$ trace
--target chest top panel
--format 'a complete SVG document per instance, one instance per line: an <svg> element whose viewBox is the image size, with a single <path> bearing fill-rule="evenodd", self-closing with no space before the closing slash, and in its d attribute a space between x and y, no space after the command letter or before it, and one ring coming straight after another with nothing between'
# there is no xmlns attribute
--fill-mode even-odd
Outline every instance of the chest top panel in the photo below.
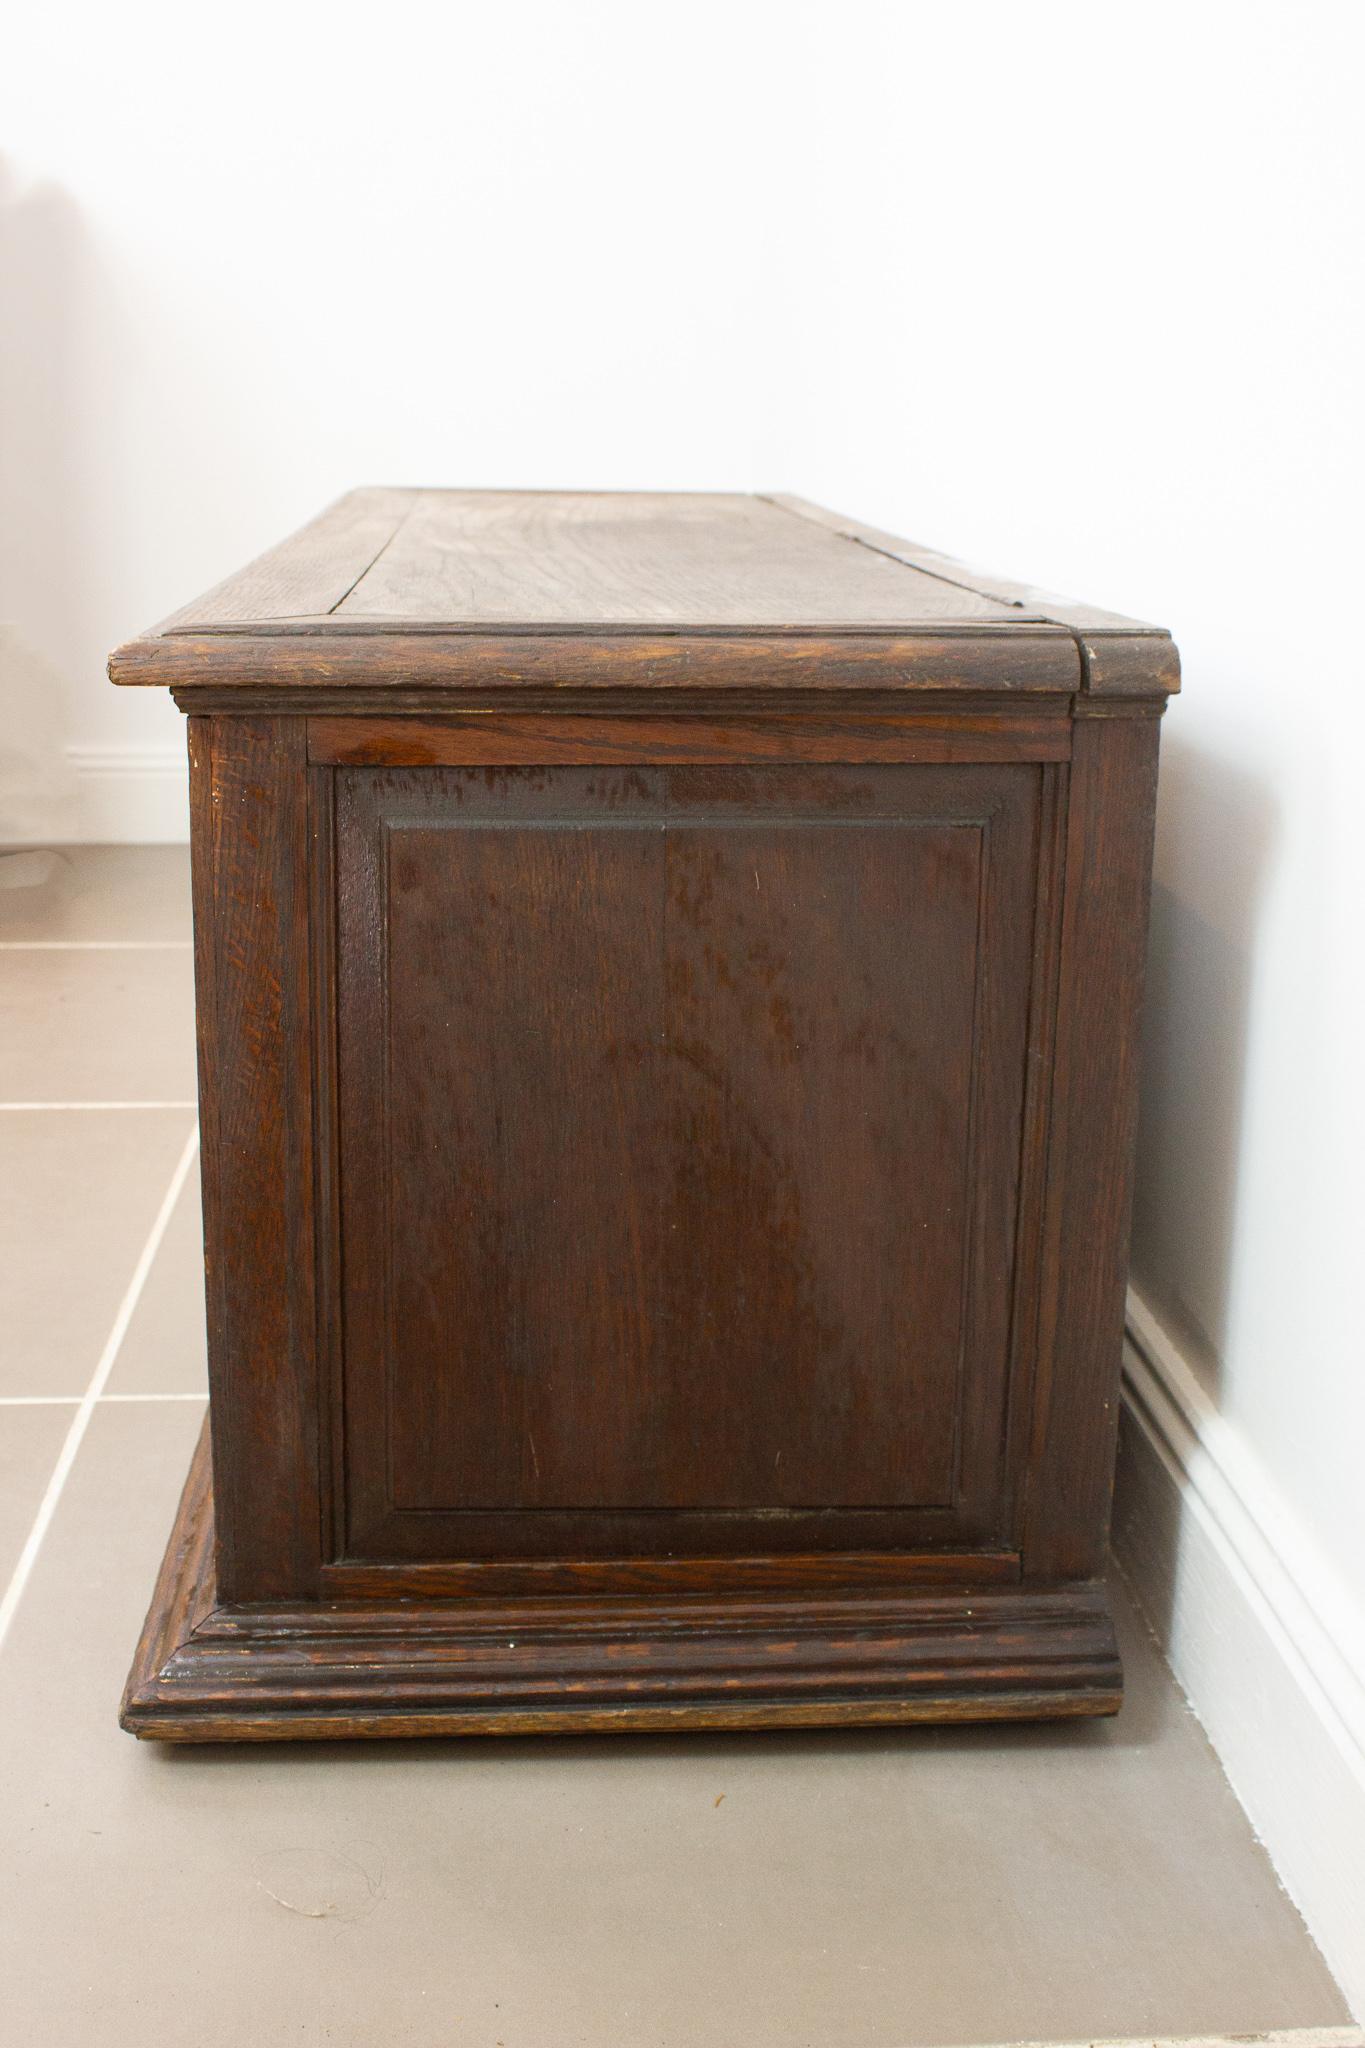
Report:
<svg viewBox="0 0 1365 2048"><path fill-rule="evenodd" d="M114 655L109 672L120 683L292 685L382 682L379 666L391 662L395 679L441 682L546 680L553 651L537 662L526 650L575 643L573 681L586 682L584 641L596 644L622 684L672 686L726 681L728 640L748 652L729 669L751 682L756 648L788 648L787 680L799 685L817 678L821 642L855 650L863 677L902 687L987 687L1077 690L1087 687L1085 639L1141 641L1152 690L1175 686L1169 637L1156 629L981 574L924 548L791 498L744 494L478 491L374 488L351 492L294 535Z"/></svg>

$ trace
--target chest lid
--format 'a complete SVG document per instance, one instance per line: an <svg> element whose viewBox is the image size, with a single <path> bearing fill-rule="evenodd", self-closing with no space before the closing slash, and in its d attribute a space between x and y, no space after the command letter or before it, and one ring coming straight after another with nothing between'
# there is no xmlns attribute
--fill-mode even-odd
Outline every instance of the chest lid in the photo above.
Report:
<svg viewBox="0 0 1365 2048"><path fill-rule="evenodd" d="M844 689L1163 693L1178 687L1178 663L1166 632L977 572L950 558L790 497L740 494L529 492L370 488L349 493L307 526L110 658L116 684L169 684L186 707L225 690L320 692L350 688L515 693L522 690Z"/></svg>

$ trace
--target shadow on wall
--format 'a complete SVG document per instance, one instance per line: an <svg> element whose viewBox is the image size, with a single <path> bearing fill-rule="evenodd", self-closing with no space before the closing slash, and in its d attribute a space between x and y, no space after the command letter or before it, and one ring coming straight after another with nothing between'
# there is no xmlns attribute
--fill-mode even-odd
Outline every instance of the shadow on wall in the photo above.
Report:
<svg viewBox="0 0 1365 2048"><path fill-rule="evenodd" d="M22 189L0 162L0 844L26 844L67 837L75 814L74 784L65 754L66 696L82 556L77 401L73 357L78 338L76 291L82 238L76 211L64 193L49 184Z"/></svg>
<svg viewBox="0 0 1365 2048"><path fill-rule="evenodd" d="M1252 971L1260 906L1277 828L1276 804L1268 788L1168 729L1162 757L1156 864L1144 1014L1143 1082L1132 1249L1133 1279L1190 1345L1191 1356L1209 1393L1216 1397L1235 1244Z"/></svg>

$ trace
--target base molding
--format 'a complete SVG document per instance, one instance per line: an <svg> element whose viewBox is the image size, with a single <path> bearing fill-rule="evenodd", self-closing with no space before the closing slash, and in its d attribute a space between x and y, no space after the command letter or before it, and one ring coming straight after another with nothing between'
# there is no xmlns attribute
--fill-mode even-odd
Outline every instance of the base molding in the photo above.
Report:
<svg viewBox="0 0 1365 2048"><path fill-rule="evenodd" d="M212 1495L206 1435L196 1451L123 1700L121 1724L140 1736L179 1741L804 1727L1103 1715L1121 1704L1122 1669L1103 1587L902 1589L860 1587L738 1596L577 1596L221 1607L214 1600Z"/></svg>

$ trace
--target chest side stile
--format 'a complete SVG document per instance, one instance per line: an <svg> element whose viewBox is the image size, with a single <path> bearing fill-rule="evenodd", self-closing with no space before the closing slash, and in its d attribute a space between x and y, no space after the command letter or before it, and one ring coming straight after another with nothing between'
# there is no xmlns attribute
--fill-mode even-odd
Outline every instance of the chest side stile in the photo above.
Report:
<svg viewBox="0 0 1365 2048"><path fill-rule="evenodd" d="M315 1278L310 863L305 721L299 717L194 716L189 723L192 843L209 1367L219 1595L224 1602L316 1597L321 1556Z"/></svg>
<svg viewBox="0 0 1365 2048"><path fill-rule="evenodd" d="M1095 1577L1105 1571L1117 1427L1138 1106L1141 1014L1155 819L1161 700L1076 706L1057 924L1057 974L1037 1331L1032 1350L1036 1361L1023 1542L1026 1573L1042 1582Z"/></svg>

